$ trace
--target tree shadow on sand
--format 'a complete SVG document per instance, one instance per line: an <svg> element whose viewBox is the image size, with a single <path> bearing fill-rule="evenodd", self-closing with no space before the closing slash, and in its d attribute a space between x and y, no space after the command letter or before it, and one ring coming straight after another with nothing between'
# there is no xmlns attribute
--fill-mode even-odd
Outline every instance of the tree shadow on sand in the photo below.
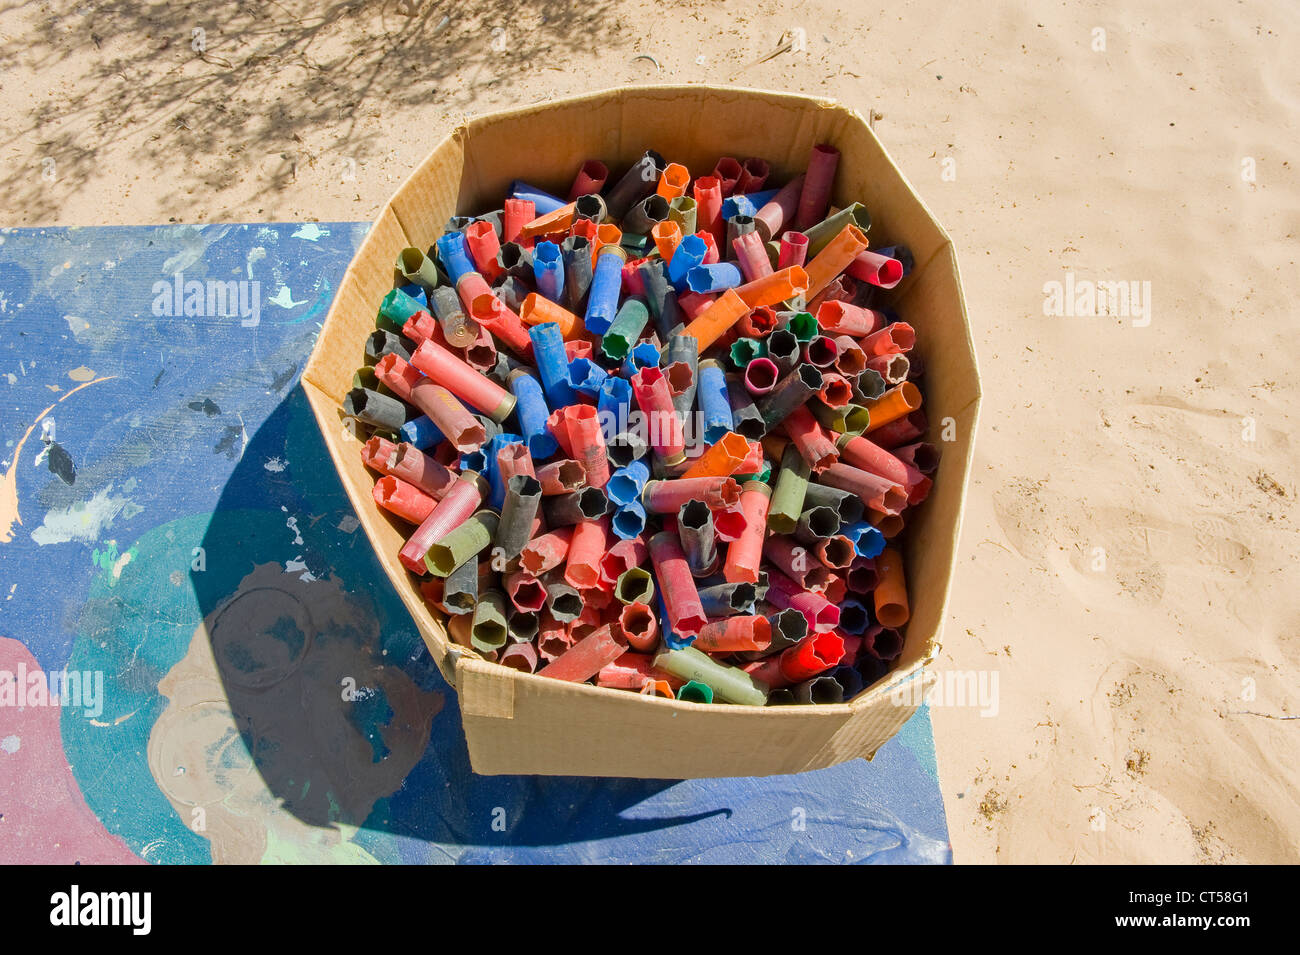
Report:
<svg viewBox="0 0 1300 955"><path fill-rule="evenodd" d="M148 171L165 180L172 195L211 191L261 168L268 181L255 196L272 195L296 177L300 163L316 163L320 157L302 146L305 136L331 132L330 162L356 161L383 149L388 133L360 129L359 118L381 108L389 118L419 106L434 125L448 113L470 112L486 91L540 70L561 68L574 46L599 47L620 31L612 0L521 4L480 0L355 0L188 3L74 0L50 8L31 0L7 7L0 36L0 71L30 70L35 94L21 121L0 134L0 146L35 148L39 164L15 166L0 179L0 197L6 208L26 210L29 221L48 221L61 202L48 186L56 177L62 194L86 184L106 148L128 143ZM86 58L89 74L60 82L57 96L40 89L73 55L84 55L88 44L105 53ZM390 135L421 136L409 123Z"/></svg>

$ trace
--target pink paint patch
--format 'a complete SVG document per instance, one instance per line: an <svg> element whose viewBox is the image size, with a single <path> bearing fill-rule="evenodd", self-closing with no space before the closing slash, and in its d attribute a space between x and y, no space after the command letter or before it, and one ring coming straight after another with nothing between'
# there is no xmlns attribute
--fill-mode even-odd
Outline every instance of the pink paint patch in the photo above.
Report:
<svg viewBox="0 0 1300 955"><path fill-rule="evenodd" d="M34 706L21 709L7 705L0 709L0 836L0 864L145 864L118 838L109 833L86 804L64 756L59 726L60 706ZM0 670L14 675L23 664L28 674L42 672L24 645L15 640L0 637Z"/></svg>

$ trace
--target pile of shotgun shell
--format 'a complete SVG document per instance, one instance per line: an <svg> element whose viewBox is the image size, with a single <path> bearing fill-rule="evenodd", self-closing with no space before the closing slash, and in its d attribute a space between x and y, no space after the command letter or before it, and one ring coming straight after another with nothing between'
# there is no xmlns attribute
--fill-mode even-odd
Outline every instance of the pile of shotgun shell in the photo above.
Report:
<svg viewBox="0 0 1300 955"><path fill-rule="evenodd" d="M403 249L343 411L376 478L373 499L404 531L400 558L429 604L445 615L451 640L488 661L540 676L704 704L831 704L845 702L883 676L903 650L909 607L900 535L930 490L938 452L927 442L914 330L880 301L912 270L905 246L868 249L869 214L864 205L830 206L840 153L821 143L802 174L772 188L765 160L721 158L711 170L691 170L650 150L616 180L597 159L582 164L566 200L517 179L498 211L453 218L431 249Z"/></svg>

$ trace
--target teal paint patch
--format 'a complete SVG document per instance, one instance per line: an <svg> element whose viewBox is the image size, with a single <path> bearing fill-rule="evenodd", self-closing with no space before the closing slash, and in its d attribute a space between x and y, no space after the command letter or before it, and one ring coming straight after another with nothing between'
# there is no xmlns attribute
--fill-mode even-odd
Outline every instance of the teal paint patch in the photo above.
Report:
<svg viewBox="0 0 1300 955"><path fill-rule="evenodd" d="M136 554L115 579L111 567L101 570L92 582L67 667L105 673L104 711L95 722L64 711L61 726L66 757L90 808L135 851L152 863L210 863L209 840L191 831L158 789L147 761L149 737L168 701L157 685L186 653L203 616L202 607L212 607L234 592L255 564L282 563L294 556L286 535L266 533L277 525L278 512L222 509L219 522L210 515L196 515L170 522L145 534L130 549ZM288 653L301 652L307 637L284 617L269 631ZM268 759L267 741L245 738L245 746L258 760ZM212 755L233 769L239 765L240 754L230 748ZM191 571L195 548L204 548L203 571ZM235 645L225 647L227 661L242 649ZM258 662L250 658L247 666L253 670Z"/></svg>
<svg viewBox="0 0 1300 955"><path fill-rule="evenodd" d="M316 297L309 306L302 314L283 323L287 325L297 325L312 320L322 321L332 303L334 290L327 279L322 277L318 288Z"/></svg>
<svg viewBox="0 0 1300 955"><path fill-rule="evenodd" d="M896 739L914 755L918 762L930 775L933 779L938 780L937 761L929 704L922 704L915 713L903 726Z"/></svg>
<svg viewBox="0 0 1300 955"><path fill-rule="evenodd" d="M157 787L147 762L148 737L168 701L158 691L158 683L186 652L200 618L196 595L186 579L193 549L203 540L209 516L197 515L172 521L146 533L133 547L136 554L115 579L111 567L101 568L91 584L67 667L105 673L104 710L95 721L65 708L61 717L61 732L66 758L86 801L110 832L122 838L133 851L152 863L210 863L209 841L191 831ZM172 573L179 570L183 575L179 585L173 583ZM207 572L221 574L219 567Z"/></svg>

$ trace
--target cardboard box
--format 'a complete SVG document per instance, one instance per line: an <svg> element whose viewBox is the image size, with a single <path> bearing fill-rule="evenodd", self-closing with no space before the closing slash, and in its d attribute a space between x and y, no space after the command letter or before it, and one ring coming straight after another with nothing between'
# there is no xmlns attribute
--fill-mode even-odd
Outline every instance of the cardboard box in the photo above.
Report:
<svg viewBox="0 0 1300 955"><path fill-rule="evenodd" d="M774 92L694 86L635 86L484 116L453 129L388 202L344 277L302 381L348 495L382 563L445 677L456 687L472 765L475 772L680 778L782 774L822 768L855 757L869 758L913 715L918 697L902 685L919 678L938 650L957 546L980 399L979 380L953 245L858 113L829 101ZM564 196L581 161L594 157L607 162L615 179L648 147L700 174L722 156L761 156L772 164L771 184L780 184L803 170L813 144L829 142L842 151L833 202L862 201L870 211L872 246L901 241L913 251L917 268L891 294L900 315L917 329L931 437L943 451L932 493L909 530L905 559L913 610L903 653L890 674L848 704L758 708L678 702L525 674L484 660L451 642L397 558L405 533L372 503L373 476L361 464L358 439L346 429L338 406L349 389L382 296L393 287L395 258L405 246L430 247L451 215L497 209L515 177ZM938 440L949 418L954 441Z"/></svg>

